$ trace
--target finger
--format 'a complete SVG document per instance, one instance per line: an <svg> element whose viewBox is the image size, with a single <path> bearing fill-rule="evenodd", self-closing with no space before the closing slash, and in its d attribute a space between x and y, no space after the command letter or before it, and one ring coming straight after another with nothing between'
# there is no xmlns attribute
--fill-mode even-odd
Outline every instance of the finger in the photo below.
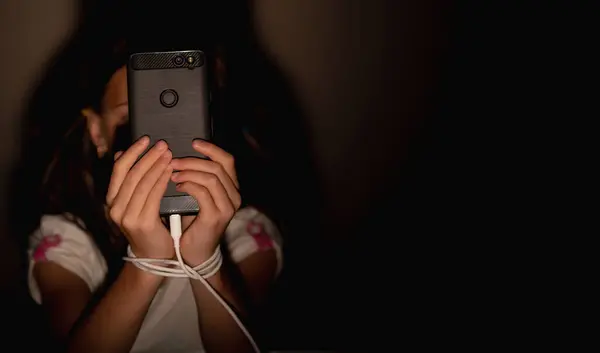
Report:
<svg viewBox="0 0 600 353"><path fill-rule="evenodd" d="M114 159L115 161L119 159L119 158L123 153L123 151L117 151L114 156Z"/></svg>
<svg viewBox="0 0 600 353"><path fill-rule="evenodd" d="M221 164L212 161L191 157L187 157L189 158L173 159L171 164L175 170L185 171L187 170L204 172L213 174L217 176L227 192L228 195L233 204L238 206L241 201L237 186L227 173Z"/></svg>
<svg viewBox="0 0 600 353"><path fill-rule="evenodd" d="M168 148L167 144L163 141L159 141L133 166L125 178L116 196L113 201L113 207L126 208L134 191L142 177L147 173L154 164ZM125 157L121 157L121 159Z"/></svg>
<svg viewBox="0 0 600 353"><path fill-rule="evenodd" d="M199 205L200 211L199 215L197 216L204 220L217 220L219 215L219 211L209 191L206 187L196 184L192 182L187 182L176 185L177 190L187 193L196 199Z"/></svg>
<svg viewBox="0 0 600 353"><path fill-rule="evenodd" d="M132 217L137 218L141 213L147 202L147 198L157 182L161 177L168 166L172 156L171 152L167 150L161 156L141 179L135 188L127 207L125 217Z"/></svg>
<svg viewBox="0 0 600 353"><path fill-rule="evenodd" d="M139 156L144 152L148 145L150 140L147 136L143 136L124 152L119 157L117 161L115 162L106 198L108 206L111 206L123 182L129 171Z"/></svg>
<svg viewBox="0 0 600 353"><path fill-rule="evenodd" d="M192 145L195 150L205 155L217 163L221 164L236 186L239 187L237 179L237 174L235 168L235 164L234 157L230 154L217 146L209 142L202 140L198 139L193 141Z"/></svg>
<svg viewBox="0 0 600 353"><path fill-rule="evenodd" d="M145 205L140 215L144 219L149 219L154 216L158 215L160 211L160 204L163 197L166 191L173 169L168 165L159 178L156 182L148 195L146 200Z"/></svg>
<svg viewBox="0 0 600 353"><path fill-rule="evenodd" d="M218 177L214 174L198 171L190 171L186 170L175 174L170 178L177 183L182 183L191 182L204 187L208 190L217 207L222 214L232 215L233 211L235 207L230 199L228 194Z"/></svg>

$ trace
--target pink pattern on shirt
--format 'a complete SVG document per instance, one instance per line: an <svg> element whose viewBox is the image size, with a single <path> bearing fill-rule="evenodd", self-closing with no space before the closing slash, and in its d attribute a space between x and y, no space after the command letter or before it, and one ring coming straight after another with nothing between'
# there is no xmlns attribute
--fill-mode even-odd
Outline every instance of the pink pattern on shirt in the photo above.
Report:
<svg viewBox="0 0 600 353"><path fill-rule="evenodd" d="M259 248L259 250L267 250L272 248L273 246L272 240L265 230L263 224L254 221L250 221L247 225L247 232L253 237Z"/></svg>
<svg viewBox="0 0 600 353"><path fill-rule="evenodd" d="M54 234L55 235L46 236L43 238L36 248L33 253L33 259L36 261L45 261L47 260L46 256L46 252L50 249L57 246L61 243L62 239L60 235Z"/></svg>

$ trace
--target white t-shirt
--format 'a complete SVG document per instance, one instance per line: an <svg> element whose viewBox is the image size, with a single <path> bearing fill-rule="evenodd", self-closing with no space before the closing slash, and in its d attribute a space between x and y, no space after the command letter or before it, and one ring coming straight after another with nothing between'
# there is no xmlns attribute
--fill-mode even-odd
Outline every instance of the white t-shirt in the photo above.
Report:
<svg viewBox="0 0 600 353"><path fill-rule="evenodd" d="M189 280L185 278L166 278L154 298L146 315L131 352L139 353L162 352L204 352L199 332L195 302ZM41 305L41 296L32 271L35 263L42 261L52 261L80 277L93 293L101 285L107 273L106 261L90 236L74 223L59 215L47 215L42 217L40 228L31 235L29 251L29 288L32 298ZM275 250L278 262L277 275L281 271L282 263L281 238L277 228L266 216L253 208L247 207L238 211L228 226L224 237L233 260L238 263L257 251Z"/></svg>

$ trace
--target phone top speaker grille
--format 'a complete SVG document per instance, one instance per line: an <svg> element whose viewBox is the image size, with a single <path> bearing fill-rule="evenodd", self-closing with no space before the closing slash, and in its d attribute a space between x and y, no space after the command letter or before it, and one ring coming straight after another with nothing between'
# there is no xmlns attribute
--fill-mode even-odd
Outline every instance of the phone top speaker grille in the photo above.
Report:
<svg viewBox="0 0 600 353"><path fill-rule="evenodd" d="M204 53L200 51L179 51L175 52L138 53L131 55L130 62L131 68L134 70L149 70L160 69L183 68L189 68L200 67L204 65Z"/></svg>

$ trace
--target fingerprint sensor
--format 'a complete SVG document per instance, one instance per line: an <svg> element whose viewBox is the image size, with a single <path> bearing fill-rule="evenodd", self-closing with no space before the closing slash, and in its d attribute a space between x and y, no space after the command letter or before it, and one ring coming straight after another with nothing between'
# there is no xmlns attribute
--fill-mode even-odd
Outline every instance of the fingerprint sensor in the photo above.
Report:
<svg viewBox="0 0 600 353"><path fill-rule="evenodd" d="M160 96L160 101L162 105L168 108L172 107L176 105L178 101L178 97L177 93L173 90L171 89L167 89L162 92Z"/></svg>

